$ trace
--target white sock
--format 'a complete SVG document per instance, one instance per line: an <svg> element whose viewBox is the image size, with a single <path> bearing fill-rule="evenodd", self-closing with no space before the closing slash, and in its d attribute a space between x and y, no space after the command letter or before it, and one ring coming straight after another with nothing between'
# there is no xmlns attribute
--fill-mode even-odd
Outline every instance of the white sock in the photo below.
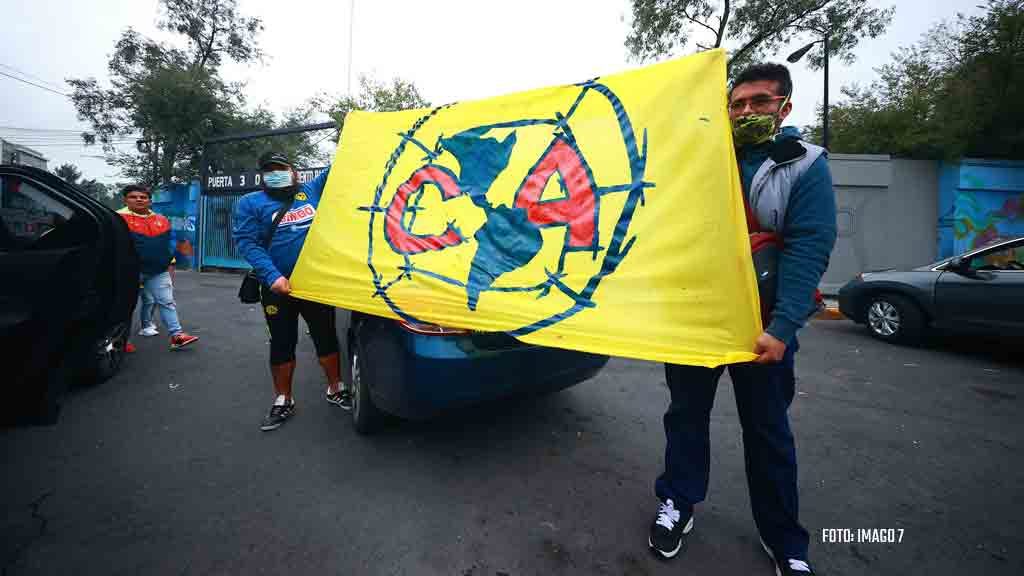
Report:
<svg viewBox="0 0 1024 576"><path fill-rule="evenodd" d="M283 406L289 404L287 397L283 395L278 395L274 403L275 406Z"/></svg>

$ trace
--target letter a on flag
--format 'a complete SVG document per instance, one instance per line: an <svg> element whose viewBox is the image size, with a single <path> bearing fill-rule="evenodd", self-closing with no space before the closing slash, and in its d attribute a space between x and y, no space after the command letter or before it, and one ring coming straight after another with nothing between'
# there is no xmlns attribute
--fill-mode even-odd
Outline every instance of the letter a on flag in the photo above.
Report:
<svg viewBox="0 0 1024 576"><path fill-rule="evenodd" d="M291 281L298 297L404 321L511 334L527 343L672 363L711 366L753 360L753 345L761 329L757 291L727 110L725 53L715 50L623 73L572 84L471 102L390 113L351 112L347 117L324 194Z"/></svg>

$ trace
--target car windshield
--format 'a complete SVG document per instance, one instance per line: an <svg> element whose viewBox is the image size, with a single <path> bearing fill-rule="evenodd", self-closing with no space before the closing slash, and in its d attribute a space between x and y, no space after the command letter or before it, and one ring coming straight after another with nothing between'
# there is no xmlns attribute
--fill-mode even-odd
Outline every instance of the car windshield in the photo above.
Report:
<svg viewBox="0 0 1024 576"><path fill-rule="evenodd" d="M955 256L945 258L931 264L931 267L937 267L947 263L956 257L964 257L969 254L973 254L985 250L994 246L1013 241L1024 242L1024 236L1016 237L1000 237L987 242L980 246L964 252ZM1018 253L1024 248L1024 244L1018 244L1015 249ZM981 257L972 257L972 263L980 258Z"/></svg>
<svg viewBox="0 0 1024 576"><path fill-rule="evenodd" d="M992 270L1015 271L1024 270L1024 242L1008 243L1001 248L994 250L972 257L969 264L971 269L976 270Z"/></svg>

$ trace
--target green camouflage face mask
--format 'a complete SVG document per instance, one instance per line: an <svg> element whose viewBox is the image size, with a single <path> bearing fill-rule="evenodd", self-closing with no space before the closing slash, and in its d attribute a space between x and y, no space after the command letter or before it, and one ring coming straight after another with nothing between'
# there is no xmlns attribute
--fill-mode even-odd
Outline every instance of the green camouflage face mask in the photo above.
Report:
<svg viewBox="0 0 1024 576"><path fill-rule="evenodd" d="M734 142L737 147L760 144L768 141L774 136L776 124L776 116L769 114L753 114L737 118L733 122L733 130Z"/></svg>
<svg viewBox="0 0 1024 576"><path fill-rule="evenodd" d="M733 121L733 133L735 146L740 147L760 144L771 140L776 134L779 121L778 115L789 101L788 96L782 103L775 114L752 114L740 117Z"/></svg>

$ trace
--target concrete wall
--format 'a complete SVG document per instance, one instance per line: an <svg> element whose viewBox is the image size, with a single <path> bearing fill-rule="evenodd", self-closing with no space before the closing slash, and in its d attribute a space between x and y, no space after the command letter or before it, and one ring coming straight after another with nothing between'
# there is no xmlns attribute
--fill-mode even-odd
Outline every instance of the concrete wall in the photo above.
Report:
<svg viewBox="0 0 1024 576"><path fill-rule="evenodd" d="M832 154L830 162L837 199L838 239L827 271L822 280L821 289L827 294L835 293L844 284L859 273L868 270L895 267L913 267L930 263L936 259L937 236L936 217L938 210L938 162L891 159L888 155L858 155Z"/></svg>

